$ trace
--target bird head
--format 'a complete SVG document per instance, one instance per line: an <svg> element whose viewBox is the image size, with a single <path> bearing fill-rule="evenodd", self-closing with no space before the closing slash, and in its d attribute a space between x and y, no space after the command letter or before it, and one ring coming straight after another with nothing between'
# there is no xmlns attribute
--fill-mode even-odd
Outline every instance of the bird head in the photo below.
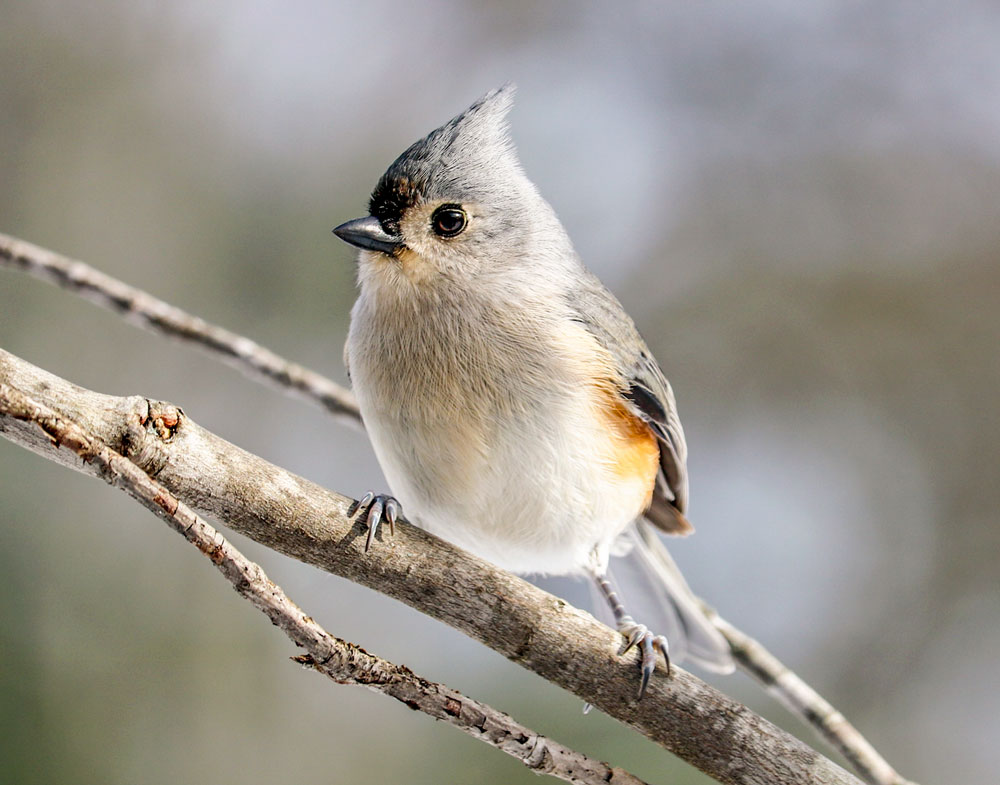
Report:
<svg viewBox="0 0 1000 785"><path fill-rule="evenodd" d="M374 266L397 278L401 273L412 281L433 280L439 275L470 277L518 263L539 228L549 226L554 217L522 170L509 135L506 117L513 101L514 85L507 84L486 94L459 115L410 146L385 170L370 198L368 216L347 222L333 230L340 238L362 249L361 266Z"/></svg>

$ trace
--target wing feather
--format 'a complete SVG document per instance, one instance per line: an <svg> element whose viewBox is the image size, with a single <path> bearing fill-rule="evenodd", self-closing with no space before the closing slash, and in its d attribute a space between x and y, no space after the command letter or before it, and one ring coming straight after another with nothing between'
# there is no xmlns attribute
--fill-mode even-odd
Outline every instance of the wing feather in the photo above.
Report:
<svg viewBox="0 0 1000 785"><path fill-rule="evenodd" d="M694 530L684 515L688 504L687 448L672 389L632 321L615 297L591 273L585 272L568 301L576 317L613 357L618 367L623 398L634 413L648 423L657 437L660 449L660 470L650 506L645 515L658 528L671 534L686 534Z"/></svg>

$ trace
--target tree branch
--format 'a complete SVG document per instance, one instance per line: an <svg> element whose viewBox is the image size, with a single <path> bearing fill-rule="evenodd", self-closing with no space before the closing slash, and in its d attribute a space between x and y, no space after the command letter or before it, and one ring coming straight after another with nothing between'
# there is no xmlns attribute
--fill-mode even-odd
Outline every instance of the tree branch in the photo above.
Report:
<svg viewBox="0 0 1000 785"><path fill-rule="evenodd" d="M682 669L674 667L672 676L653 679L644 699L637 702L638 654L619 658L620 635L556 597L411 525L397 524L395 537L364 553L364 525L345 514L351 501L244 451L195 424L176 406L139 397L118 398L84 390L0 350L0 382L77 424L129 460L197 512L224 521L228 526L271 548L394 597L458 629L632 727L721 782L736 785L857 785L857 780L814 750ZM54 460L89 474L99 474L97 467L60 448L35 426L0 414L0 434Z"/></svg>
<svg viewBox="0 0 1000 785"><path fill-rule="evenodd" d="M142 327L196 345L241 371L254 380L270 382L319 404L330 413L355 426L361 425L354 394L320 374L288 361L251 340L205 321L106 274L88 265L7 235L0 234L0 266L22 271L76 293Z"/></svg>
<svg viewBox="0 0 1000 785"><path fill-rule="evenodd" d="M297 645L308 653L292 659L321 673L340 684L357 684L394 698L410 708L421 711L513 756L537 773L588 785L645 785L642 781L625 771L591 759L530 730L507 715L446 686L423 679L405 667L393 664L327 632L288 598L281 588L269 580L261 567L244 556L216 530L135 465L75 424L0 382L0 415L38 426L56 448L68 448L109 484L122 490L163 520L208 557L238 593L263 613Z"/></svg>
<svg viewBox="0 0 1000 785"><path fill-rule="evenodd" d="M220 357L255 380L265 379L318 404L344 420L361 426L360 415L352 394L319 374L287 361L253 342L184 312L79 261L72 260L15 238L0 234L0 267L21 270L70 290L77 292L151 330L190 342ZM909 781L901 777L845 718L798 676L754 640L709 609L717 627L728 640L741 667L765 686L790 711L847 758L860 776L871 785L908 785Z"/></svg>
<svg viewBox="0 0 1000 785"><path fill-rule="evenodd" d="M916 785L898 774L879 754L861 733L838 711L811 687L759 643L722 618L711 608L703 604L706 613L730 644L734 657L740 666L757 680L794 714L807 720L817 733L842 754L865 781L879 785Z"/></svg>

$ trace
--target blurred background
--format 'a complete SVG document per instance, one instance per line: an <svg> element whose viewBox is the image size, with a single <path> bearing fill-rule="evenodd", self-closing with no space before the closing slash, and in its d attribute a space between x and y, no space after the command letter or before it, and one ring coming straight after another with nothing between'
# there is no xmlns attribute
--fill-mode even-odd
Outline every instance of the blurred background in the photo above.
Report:
<svg viewBox="0 0 1000 785"><path fill-rule="evenodd" d="M1000 481L1000 11L995 3L686 3L288 2L36 2L0 9L0 230L78 258L344 382L341 353L353 291L353 251L330 234L333 225L362 214L375 179L406 146L506 79L520 85L511 125L527 171L562 217L582 257L624 301L673 383L691 448L693 537L672 546L693 587L732 621L760 639L847 715L902 774L924 783L994 783L1000 758ZM121 494L0 440L0 775L10 783L354 783L533 783L539 780L513 760L366 690L335 686L289 662L294 648L179 538ZM0 346L92 390L170 399L206 428L322 484L355 496L384 484L364 436L191 350L139 330L77 298L19 274L0 273ZM666 752L470 640L386 598L235 538L236 542L329 631L504 709L542 733L657 783L709 782ZM710 681L811 743L813 737L743 675ZM585 603L582 586L556 587Z"/></svg>

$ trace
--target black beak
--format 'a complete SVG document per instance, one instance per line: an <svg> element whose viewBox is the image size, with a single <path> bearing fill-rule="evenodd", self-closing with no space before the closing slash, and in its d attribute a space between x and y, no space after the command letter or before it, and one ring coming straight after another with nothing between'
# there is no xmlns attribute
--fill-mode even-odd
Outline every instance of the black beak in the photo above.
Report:
<svg viewBox="0 0 1000 785"><path fill-rule="evenodd" d="M391 235L385 232L378 219L372 216L346 222L332 230L339 238L353 245L364 249L382 252L389 255L393 255L404 246L402 239Z"/></svg>

